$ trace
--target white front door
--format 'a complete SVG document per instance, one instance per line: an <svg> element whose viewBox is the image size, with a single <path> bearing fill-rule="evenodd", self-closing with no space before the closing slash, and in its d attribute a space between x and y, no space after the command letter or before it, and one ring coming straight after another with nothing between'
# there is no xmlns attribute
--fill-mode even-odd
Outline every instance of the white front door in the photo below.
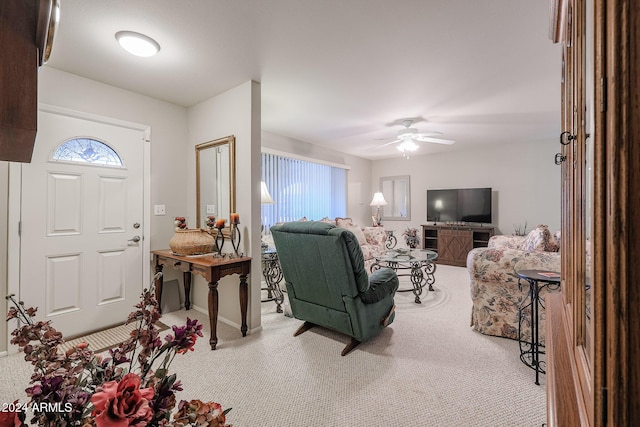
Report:
<svg viewBox="0 0 640 427"><path fill-rule="evenodd" d="M124 322L136 303L143 288L143 190L144 132L112 124L40 111L38 118L38 131L32 162L22 166L20 297L27 306L37 306L39 318L53 321L53 326L68 337ZM115 153L115 164L102 164L108 154L99 151L110 147ZM56 161L54 153L66 141L71 141L61 153L61 159Z"/></svg>

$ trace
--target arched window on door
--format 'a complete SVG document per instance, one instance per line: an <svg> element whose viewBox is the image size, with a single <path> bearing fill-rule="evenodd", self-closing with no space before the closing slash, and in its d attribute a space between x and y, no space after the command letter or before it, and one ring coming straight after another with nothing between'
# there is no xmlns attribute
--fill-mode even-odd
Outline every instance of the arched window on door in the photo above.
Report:
<svg viewBox="0 0 640 427"><path fill-rule="evenodd" d="M124 167L123 161L116 151L104 142L88 137L80 137L70 139L65 141L56 148L51 157L51 160L65 162L79 163L99 166L120 167Z"/></svg>

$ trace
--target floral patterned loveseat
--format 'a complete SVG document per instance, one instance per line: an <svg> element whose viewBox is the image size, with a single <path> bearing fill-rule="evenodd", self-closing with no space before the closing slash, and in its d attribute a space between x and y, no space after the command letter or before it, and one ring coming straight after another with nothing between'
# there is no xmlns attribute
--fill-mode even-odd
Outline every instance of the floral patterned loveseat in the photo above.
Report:
<svg viewBox="0 0 640 427"><path fill-rule="evenodd" d="M522 281L522 290L518 284L518 277L514 271L525 269L538 269L559 272L561 267L559 248L560 232L552 236L546 226L540 225L526 236L512 236L496 235L491 238L487 248L477 248L470 251L467 258L467 267L470 277L470 289L472 302L471 325L474 330L484 334L516 339L518 338L518 313L519 305L528 294L529 286L526 281ZM545 335L544 310L540 310L539 323L539 341L543 345ZM523 338L527 340L530 336L529 322L525 321L523 325ZM540 293L542 300L548 291L545 287ZM526 319L530 318L528 312Z"/></svg>

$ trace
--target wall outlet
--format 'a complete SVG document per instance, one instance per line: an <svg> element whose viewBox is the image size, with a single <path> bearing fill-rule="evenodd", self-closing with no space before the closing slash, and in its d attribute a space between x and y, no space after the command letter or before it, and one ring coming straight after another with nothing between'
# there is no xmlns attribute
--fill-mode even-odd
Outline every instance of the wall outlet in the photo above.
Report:
<svg viewBox="0 0 640 427"><path fill-rule="evenodd" d="M157 216L166 215L165 205L154 205L154 215Z"/></svg>
<svg viewBox="0 0 640 427"><path fill-rule="evenodd" d="M214 205L206 205L206 212L207 214L211 214L215 215L216 213L216 206Z"/></svg>

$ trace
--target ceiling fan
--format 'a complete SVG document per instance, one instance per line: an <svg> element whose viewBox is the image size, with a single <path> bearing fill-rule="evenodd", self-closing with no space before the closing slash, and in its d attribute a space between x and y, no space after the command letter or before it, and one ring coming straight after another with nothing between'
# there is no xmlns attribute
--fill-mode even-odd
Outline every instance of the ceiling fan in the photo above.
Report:
<svg viewBox="0 0 640 427"><path fill-rule="evenodd" d="M398 130L397 139L382 145L375 149L379 149L392 144L398 144L397 149L402 152L404 157L409 158L409 154L417 150L418 146L415 142L425 142L449 145L455 144L455 141L436 137L442 135L442 133L433 131L429 132L420 133L417 128L410 127L413 123L413 119L405 119L401 122L405 129Z"/></svg>

